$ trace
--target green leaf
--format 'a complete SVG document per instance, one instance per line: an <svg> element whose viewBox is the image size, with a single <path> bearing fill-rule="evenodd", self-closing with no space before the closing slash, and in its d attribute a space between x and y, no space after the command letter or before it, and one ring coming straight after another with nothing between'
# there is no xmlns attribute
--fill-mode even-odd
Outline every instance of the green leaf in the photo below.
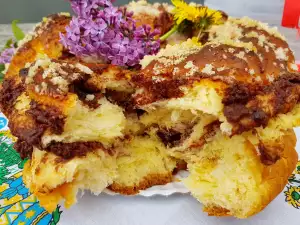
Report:
<svg viewBox="0 0 300 225"><path fill-rule="evenodd" d="M13 20L12 23L12 29L14 36L16 39L16 40L20 41L21 40L25 37L25 35L23 31L21 29L17 24L19 23L19 20Z"/></svg>
<svg viewBox="0 0 300 225"><path fill-rule="evenodd" d="M0 82L1 84L4 78L4 75L1 71L0 74Z"/></svg>
<svg viewBox="0 0 300 225"><path fill-rule="evenodd" d="M5 43L4 49L10 48L13 43L13 39L9 39L8 41L7 39L6 45Z"/></svg>
<svg viewBox="0 0 300 225"><path fill-rule="evenodd" d="M3 72L5 69L5 64L0 64L0 72Z"/></svg>

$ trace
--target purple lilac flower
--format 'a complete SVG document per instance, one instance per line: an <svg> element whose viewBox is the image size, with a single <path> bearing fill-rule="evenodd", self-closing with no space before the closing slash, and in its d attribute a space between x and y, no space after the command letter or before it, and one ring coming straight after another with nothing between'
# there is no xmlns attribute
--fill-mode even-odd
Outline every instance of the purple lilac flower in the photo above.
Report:
<svg viewBox="0 0 300 225"><path fill-rule="evenodd" d="M134 66L138 65L140 60L146 55L157 53L160 47L160 42L154 39L159 33L158 29L152 32L150 26L146 25L136 28L136 22L132 19L133 13L131 12L127 12L126 8L118 8L113 6L110 0L71 0L71 5L77 16L72 18L72 20L66 30L67 31L65 35L61 34L61 43L72 53L80 57L91 56L105 62L123 66Z"/></svg>
<svg viewBox="0 0 300 225"><path fill-rule="evenodd" d="M0 55L0 64L3 64L10 63L12 57L13 57L15 49L14 47L10 47L12 48L8 48L2 51L2 53Z"/></svg>
<svg viewBox="0 0 300 225"><path fill-rule="evenodd" d="M112 5L111 1L107 0L71 0L71 6L73 10L78 16L83 17L89 16L95 13L97 14L97 10L101 7L108 7L112 6Z"/></svg>

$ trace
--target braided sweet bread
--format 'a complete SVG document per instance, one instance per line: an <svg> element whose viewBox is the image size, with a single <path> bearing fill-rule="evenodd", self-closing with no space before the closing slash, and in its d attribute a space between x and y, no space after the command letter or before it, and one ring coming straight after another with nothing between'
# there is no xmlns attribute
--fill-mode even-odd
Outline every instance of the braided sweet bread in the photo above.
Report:
<svg viewBox="0 0 300 225"><path fill-rule="evenodd" d="M33 35L20 46L12 60L2 86L0 100L1 108L10 120L10 129L18 139L15 148L22 156L30 159L25 166L23 176L25 183L38 198L42 206L51 212L63 198L67 207L76 202L76 195L79 189L88 189L98 195L105 187L123 194L131 195L152 186L172 182L172 173L186 162L191 175L184 181L194 197L204 204L204 211L216 216L231 215L240 218L246 218L260 211L281 192L297 162L295 147L296 139L292 128L299 125L300 76L294 63L294 57L282 35L265 25L247 18L228 18L224 24L212 26L206 33L206 38L201 45L191 39L162 48L157 55L145 57L141 62L142 68L133 70L78 58L63 48L59 41L59 33L64 31L71 18L65 15L57 15L47 18L36 29ZM166 4L152 6L144 3L136 10L140 23L154 23L161 16L173 19ZM151 18L138 15L139 11L144 15L147 11L141 7L152 7L155 12ZM178 40L188 37L181 35Z"/></svg>

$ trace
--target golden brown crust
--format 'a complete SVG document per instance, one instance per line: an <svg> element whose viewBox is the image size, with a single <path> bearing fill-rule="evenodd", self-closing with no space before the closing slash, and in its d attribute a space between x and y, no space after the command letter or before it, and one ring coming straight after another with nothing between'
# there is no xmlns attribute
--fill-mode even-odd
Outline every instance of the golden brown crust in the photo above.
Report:
<svg viewBox="0 0 300 225"><path fill-rule="evenodd" d="M139 193L139 191L144 190L150 187L157 185L163 185L168 183L172 181L173 178L172 173L168 173L164 174L152 174L148 175L142 179L141 180L139 183L139 184L132 186L126 186L121 184L115 183L114 183L107 188L115 192L125 195L134 195Z"/></svg>
<svg viewBox="0 0 300 225"><path fill-rule="evenodd" d="M233 126L232 134L239 134L255 127L266 126L270 118L274 117L279 114L289 112L299 102L300 96L300 74L287 71L282 71L272 76L272 82L268 81L264 74L268 72L261 73L261 68L256 66L260 64L258 56L254 52L244 53L246 58L257 59L255 64L249 60L243 60L234 55L242 49L224 45L220 45L216 47L207 45L198 52L189 56L182 62L177 65L169 65L153 60L139 75L132 77L137 86L141 87L144 91L135 96L135 104L142 106L160 101L184 97L184 88L188 89L192 89L194 85L205 80L209 80L215 83L220 82L223 84L219 90L224 106L223 112L226 118ZM187 66L191 63L200 71L208 65L212 65L215 69L212 74L206 74L202 72L196 72L193 75L187 76L188 71ZM172 72L177 67L179 76L174 76ZM226 66L226 68L218 73L217 68ZM158 75L155 71L155 67L161 68ZM259 76L262 82L256 82L254 79ZM251 69L255 75L248 75ZM162 78L154 80L152 76ZM228 49L234 49L232 54ZM226 53L226 60L222 57Z"/></svg>
<svg viewBox="0 0 300 225"><path fill-rule="evenodd" d="M293 130L289 130L282 138L282 143L284 143L284 151L282 152L282 156L280 160L279 160L274 164L269 166L264 164L263 171L263 182L265 185L265 193L262 193L262 203L260 207L259 207L248 215L250 216L264 209L283 189L287 183L289 177L292 173L297 165L298 159L298 155L295 149L297 139L295 134Z"/></svg>
<svg viewBox="0 0 300 225"><path fill-rule="evenodd" d="M210 216L219 216L217 217L226 216L230 216L229 212L230 211L221 207L214 206L208 207L210 206L204 206L203 208L203 212L205 212Z"/></svg>
<svg viewBox="0 0 300 225"><path fill-rule="evenodd" d="M76 195L78 190L75 187L72 183L66 183L59 186L49 192L46 188L43 193L39 188L36 188L32 181L31 174L31 162L29 159L24 166L23 176L23 180L26 186L30 188L30 190L38 199L40 203L48 212L52 212L56 209L57 205L61 200L65 200L65 205L67 208L76 203Z"/></svg>
<svg viewBox="0 0 300 225"><path fill-rule="evenodd" d="M19 74L20 69L24 68L26 63L32 63L36 58L37 54L45 54L52 58L57 58L62 55L63 47L61 43L60 45L59 38L59 33L66 33L65 28L69 23L71 18L66 16L60 15L53 15L41 24L37 29L32 39L27 42L22 46L18 50L11 61L10 66L6 74L6 78L12 77L17 78Z"/></svg>
<svg viewBox="0 0 300 225"><path fill-rule="evenodd" d="M233 126L231 134L239 134L255 127L266 126L270 118L274 117L280 113L289 112L299 101L300 92L299 83L300 77L295 68L294 57L286 41L281 38L279 34L272 32L267 28L254 21L242 19L229 19L225 24L216 26L211 30L209 42L200 48L181 50L185 45L173 46L161 51L158 55L145 61L143 70L137 75L133 77L133 82L143 90L135 96L136 105L143 106L161 101L185 97L188 91L205 79L215 82L222 82L223 86L219 90L224 106L223 112L227 120ZM235 31L231 34L230 28Z"/></svg>
<svg viewBox="0 0 300 225"><path fill-rule="evenodd" d="M249 217L261 211L281 192L288 182L288 178L292 173L296 166L298 159L298 155L295 149L296 139L295 134L293 130L288 130L285 135L281 137L280 141L284 147L281 158L275 163L271 165L266 165L262 164L262 180L259 188L260 190L260 204L257 205L248 212L247 215L243 215L243 219ZM204 206L203 211L208 213L208 215L213 216L227 216L229 215L239 217L238 215L234 215L228 210L221 207L215 206ZM252 144L247 147L249 151L253 147L252 151L256 154L256 150Z"/></svg>
<svg viewBox="0 0 300 225"><path fill-rule="evenodd" d="M35 148L32 155L31 159L26 162L23 172L23 179L24 183L39 200L41 204L48 212L52 212L61 201L64 201L64 204L67 208L76 203L76 195L79 190L90 189L93 193L98 194L111 183L117 176L115 160L115 156L111 156L100 149L97 151L87 153L87 155L83 157L76 157L71 160L67 160L52 153L46 152ZM87 177L86 174L90 174Z"/></svg>

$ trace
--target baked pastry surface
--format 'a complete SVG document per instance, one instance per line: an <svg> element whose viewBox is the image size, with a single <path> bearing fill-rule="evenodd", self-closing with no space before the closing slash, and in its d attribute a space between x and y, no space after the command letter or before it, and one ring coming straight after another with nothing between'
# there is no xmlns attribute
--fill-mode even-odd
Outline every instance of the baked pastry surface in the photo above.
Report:
<svg viewBox="0 0 300 225"><path fill-rule="evenodd" d="M204 204L204 211L216 216L231 215L240 218L246 218L262 210L282 190L298 159L295 149L296 138L292 129L300 124L300 76L295 66L294 57L283 36L273 29L249 18L229 18L224 24L211 27L207 32L207 40L200 44L181 36L176 44L173 40L155 56L146 56L141 62L142 68L133 70L77 58L62 47L59 40L59 32L64 33L70 19L67 15L59 14L45 19L21 44L10 64L0 91L0 107L9 119L9 127L18 140L14 146L23 158L29 157L24 169L24 182L49 212L53 211L58 203L64 200L67 207L75 203L78 191L87 189L98 195L106 188L129 196L154 185L162 185L172 181L172 173L178 169L183 162L187 164L190 175L184 182L194 197ZM154 6L147 3L132 4L128 7L133 7L140 24L150 24L154 29L160 16L165 18L164 30L173 22L168 5ZM145 16L151 7L152 15Z"/></svg>

